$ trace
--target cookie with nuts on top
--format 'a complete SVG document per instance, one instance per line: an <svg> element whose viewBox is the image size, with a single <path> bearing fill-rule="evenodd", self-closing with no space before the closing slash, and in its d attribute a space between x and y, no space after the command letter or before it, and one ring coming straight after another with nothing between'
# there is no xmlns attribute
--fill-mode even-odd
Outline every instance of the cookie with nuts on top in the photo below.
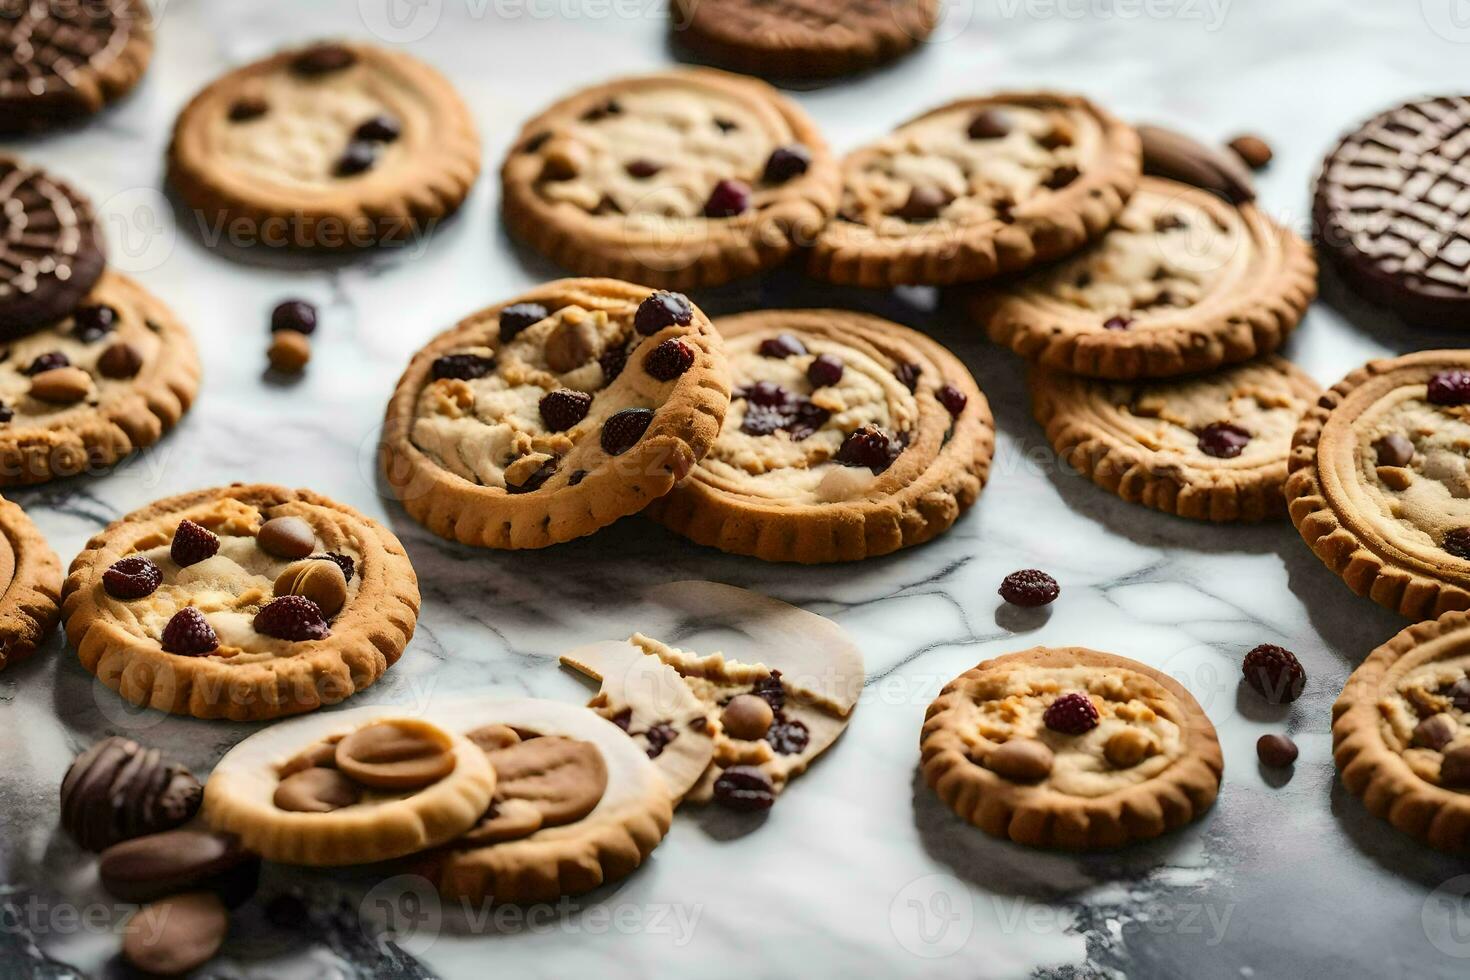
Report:
<svg viewBox="0 0 1470 980"><path fill-rule="evenodd" d="M163 499L111 523L73 561L62 593L67 635L85 667L131 703L195 717L258 720L304 712L342 700L375 682L400 656L414 631L419 603L418 581L401 543L387 528L346 506L309 491L270 485L234 485Z"/></svg>
<svg viewBox="0 0 1470 980"><path fill-rule="evenodd" d="M837 283L876 287L910 284L942 285L993 278L1066 256L1102 234L1119 214L1139 181L1141 156L1138 133L1102 109L1078 96L1039 92L1007 93L952 102L907 122L882 139L850 153L842 163L844 186L838 215L815 240L808 265L813 275Z"/></svg>
<svg viewBox="0 0 1470 980"><path fill-rule="evenodd" d="M1349 678L1333 708L1333 751L1344 786L1373 812L1401 831L1440 850L1457 854L1470 853L1470 675L1470 614L1457 611L1411 626L1371 653Z"/></svg>
<svg viewBox="0 0 1470 980"><path fill-rule="evenodd" d="M1316 292L1316 265L1310 245L1245 199L1234 203L1198 187L1156 177L1145 177L1115 225L1097 243L1066 261L1006 287L976 295L971 312L994 340L1042 366L1072 373L1116 380L1169 376L1209 370L1275 351L1300 321Z"/></svg>
<svg viewBox="0 0 1470 980"><path fill-rule="evenodd" d="M729 405L728 370L720 338L706 317L682 295L611 280L573 279L548 283L510 302L475 313L419 351L402 377L388 407L380 455L386 478L411 516L440 536L467 544L500 548L539 548L585 535L639 510L671 489L712 447Z"/></svg>
<svg viewBox="0 0 1470 980"><path fill-rule="evenodd" d="M209 85L191 100L177 119L168 155L168 179L205 227L237 244L331 250L406 244L420 238L461 205L480 172L481 152L473 117L450 83L434 69L401 51L360 43L326 43L285 51L234 70Z"/></svg>
<svg viewBox="0 0 1470 980"><path fill-rule="evenodd" d="M581 275L609 276L671 289L716 285L772 267L814 238L836 209L839 179L836 165L815 125L795 103L758 80L705 69L688 69L612 81L568 96L527 123L502 164L502 206L509 232L566 268Z"/></svg>
<svg viewBox="0 0 1470 980"><path fill-rule="evenodd" d="M1194 698L1175 679L1131 659L1081 648L1035 648L985 661L951 681L928 708L920 742L924 780L957 814L990 834L1032 846L1078 850L1106 849L1157 836L1198 819L1215 802L1223 771L1223 758L1214 728Z"/></svg>
<svg viewBox="0 0 1470 980"><path fill-rule="evenodd" d="M0 669L30 656L56 625L60 614L61 567L59 559L34 524L21 508L13 502L0 498Z"/></svg>
<svg viewBox="0 0 1470 980"><path fill-rule="evenodd" d="M862 559L920 544L947 530L977 498L987 476L994 446L994 427L988 403L964 365L937 342L902 326L864 314L835 310L776 310L725 317L714 324L723 337L734 384L732 407L711 450L670 494L651 505L648 516L699 543L768 560L812 563Z"/></svg>
<svg viewBox="0 0 1470 980"><path fill-rule="evenodd" d="M1076 468L1095 483L1131 502L1183 517L1220 522L1253 522L1286 515L1282 491L1293 432L1321 390L1309 376L1283 358L1272 356L1210 373L1152 381L1120 382L1096 380L1035 368L1029 382L1034 414L1063 463Z"/></svg>
<svg viewBox="0 0 1470 980"><path fill-rule="evenodd" d="M198 393L201 369L192 336L162 302L124 275L109 270L69 314L0 347L0 486L26 485L103 469L156 442L180 421Z"/></svg>
<svg viewBox="0 0 1470 980"><path fill-rule="evenodd" d="M1357 593L1413 619L1430 619L1450 610L1470 608L1470 397L1470 351L1441 349L1370 362L1331 388L1305 416L1293 439L1286 491L1292 522L1318 557Z"/></svg>

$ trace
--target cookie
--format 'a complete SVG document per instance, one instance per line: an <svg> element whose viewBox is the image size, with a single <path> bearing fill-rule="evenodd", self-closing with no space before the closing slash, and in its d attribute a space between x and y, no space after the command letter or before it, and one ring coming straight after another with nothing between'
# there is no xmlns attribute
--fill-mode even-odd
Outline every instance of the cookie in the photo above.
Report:
<svg viewBox="0 0 1470 980"><path fill-rule="evenodd" d="M498 781L484 751L451 726L400 716L395 709L376 706L273 726L248 737L224 755L205 784L203 815L214 830L236 835L245 848L266 860L296 865L331 866L363 864L404 856L449 841L475 824L490 803Z"/></svg>
<svg viewBox="0 0 1470 980"><path fill-rule="evenodd" d="M1171 376L1208 370L1275 351L1300 321L1316 292L1316 266L1310 246L1249 203L1231 204L1211 192L1169 180L1145 176L1115 225L1093 246L1066 261L1003 288L976 295L970 312L994 341L1045 367L1093 377L1121 380Z"/></svg>
<svg viewBox="0 0 1470 980"><path fill-rule="evenodd" d="M994 427L988 403L963 364L942 346L914 331L872 316L837 310L777 310L725 317L714 324L724 338L734 383L733 405L711 450L675 489L649 507L648 516L699 543L772 561L824 562L863 559L922 543L947 530L976 499L988 473L994 445Z"/></svg>
<svg viewBox="0 0 1470 980"><path fill-rule="evenodd" d="M1455 854L1470 853L1470 667L1470 615L1452 611L1435 620L1411 626L1371 653L1349 678L1333 709L1333 751L1345 787L1362 801L1374 815L1389 821L1395 828L1439 850Z"/></svg>
<svg viewBox="0 0 1470 980"><path fill-rule="evenodd" d="M61 568L59 559L31 520L19 506L0 497L0 574L0 583L4 583L0 596L0 669L31 656L56 625L60 614Z"/></svg>
<svg viewBox="0 0 1470 980"><path fill-rule="evenodd" d="M91 202L68 185L40 169L11 157L0 156L0 337L15 337L69 315L99 280L104 268L105 253Z"/></svg>
<svg viewBox="0 0 1470 980"><path fill-rule="evenodd" d="M85 2L22 0L0 9L0 49L7 53L0 65L0 135L14 135L51 128L92 115L129 93L145 72L153 51L152 16L143 0L89 0Z"/></svg>
<svg viewBox="0 0 1470 980"><path fill-rule="evenodd" d="M113 735L98 742L75 758L61 784L59 798L61 826L81 847L89 851L102 851L119 843L175 829L192 819L201 805L202 785L186 767L165 759L159 749L147 748L132 740Z"/></svg>
<svg viewBox="0 0 1470 980"><path fill-rule="evenodd" d="M953 102L909 121L884 138L849 154L842 163L845 184L837 217L817 237L808 263L812 275L837 283L876 287L910 284L945 285L1013 273L1072 253L1108 229L1139 182L1140 140L1132 128L1081 97L1039 92L1002 94Z"/></svg>
<svg viewBox="0 0 1470 980"><path fill-rule="evenodd" d="M861 71L904 55L926 40L937 25L941 11L941 0L862 0L858 3L816 0L672 0L671 17L674 38L702 58L739 72L783 79L822 79Z"/></svg>
<svg viewBox="0 0 1470 980"><path fill-rule="evenodd" d="M372 684L398 659L415 630L419 601L416 575L400 542L388 529L350 508L309 491L265 485L233 485L163 499L110 524L73 562L62 593L67 635L85 667L131 703L199 718L270 719L335 703Z"/></svg>
<svg viewBox="0 0 1470 980"><path fill-rule="evenodd" d="M498 778L494 798L477 823L458 838L418 859L416 869L434 883L446 899L469 902L527 903L552 901L622 879L638 867L665 835L672 821L672 802L667 785L653 763L620 729L583 707L535 699L497 701L479 698L436 703L432 714L443 726L465 732L483 748Z"/></svg>
<svg viewBox="0 0 1470 980"><path fill-rule="evenodd" d="M537 548L579 537L639 510L674 486L712 446L729 404L728 371L720 340L707 318L684 297L611 280L564 280L546 284L512 301L475 313L422 348L405 371L387 409L381 455L386 478L410 515L440 536L467 544L501 548Z"/></svg>
<svg viewBox="0 0 1470 980"><path fill-rule="evenodd" d="M576 274L619 278L669 289L716 285L770 268L785 259L799 243L811 241L837 208L839 170L816 126L795 103L757 80L705 69L692 69L621 79L580 91L557 103L525 124L502 166L502 207L509 232Z"/></svg>
<svg viewBox="0 0 1470 980"><path fill-rule="evenodd" d="M479 140L471 114L449 82L429 66L400 51L359 43L325 43L280 53L225 74L196 95L178 117L168 155L168 179L206 231L226 234L232 243L279 248L342 249L415 243L461 205L480 172Z"/></svg>
<svg viewBox="0 0 1470 980"><path fill-rule="evenodd" d="M1470 310L1470 236L1465 227L1467 212L1465 182L1459 171L1465 151L1465 129L1470 123L1470 96L1449 96L1405 103L1381 113L1341 140L1325 159L1316 183L1313 208L1314 234L1318 244L1351 287L1372 302L1386 306L1411 321L1440 326L1459 322Z"/></svg>
<svg viewBox="0 0 1470 980"><path fill-rule="evenodd" d="M925 782L960 816L989 834L1032 846L1076 850L1106 849L1157 836L1198 819L1217 798L1224 762L1213 726L1193 697L1174 679L1134 660L1081 648L1035 648L986 661L950 682L928 708L920 742Z"/></svg>
<svg viewBox="0 0 1470 980"><path fill-rule="evenodd" d="M1470 436L1470 351L1423 351L1394 359L1372 361L1330 389L1306 415L1294 436L1285 491L1294 525L1318 557L1356 592L1413 619L1430 619L1452 609L1470 608L1470 485L1465 474Z"/></svg>
<svg viewBox="0 0 1470 980"><path fill-rule="evenodd" d="M1061 461L1126 500L1182 517L1220 522L1251 522L1286 516L1283 489L1293 433L1321 390L1309 376L1283 358L1272 356L1207 374L1147 382L1122 383L1093 380L1041 369L1033 371L1029 381L1034 413Z"/></svg>
<svg viewBox="0 0 1470 980"><path fill-rule="evenodd" d="M154 444L180 421L198 393L201 369L192 336L163 303L123 274L108 270L71 314L0 348L0 486L26 485L100 470Z"/></svg>

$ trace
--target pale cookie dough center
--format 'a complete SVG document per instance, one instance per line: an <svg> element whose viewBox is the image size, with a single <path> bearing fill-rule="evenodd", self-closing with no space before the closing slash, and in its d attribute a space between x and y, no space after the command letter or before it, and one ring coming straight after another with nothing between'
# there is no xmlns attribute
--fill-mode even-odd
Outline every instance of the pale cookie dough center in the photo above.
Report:
<svg viewBox="0 0 1470 980"><path fill-rule="evenodd" d="M1386 540L1407 540L1423 547L1440 549L1446 531L1470 526L1470 407L1435 405L1426 401L1424 384L1397 388L1362 413L1353 426L1355 479L1370 506L1364 515ZM1378 441L1396 435L1406 438L1413 446L1412 458L1403 466L1380 465Z"/></svg>

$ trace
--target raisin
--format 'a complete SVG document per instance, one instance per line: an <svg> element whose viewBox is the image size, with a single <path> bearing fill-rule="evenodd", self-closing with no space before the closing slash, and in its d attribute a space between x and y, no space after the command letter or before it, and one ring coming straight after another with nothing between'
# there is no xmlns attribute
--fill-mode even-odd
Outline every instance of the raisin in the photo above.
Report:
<svg viewBox="0 0 1470 980"><path fill-rule="evenodd" d="M526 329L550 315L547 307L536 303L519 303L508 306L501 310L498 319L499 338L502 344L507 343Z"/></svg>
<svg viewBox="0 0 1470 980"><path fill-rule="evenodd" d="M1045 572L1035 569L1017 570L1006 576L998 591L1005 601L1014 605L1025 607L1037 607L1049 604L1058 597L1060 589L1055 579Z"/></svg>
<svg viewBox="0 0 1470 980"><path fill-rule="evenodd" d="M570 389L559 389L548 393L541 398L539 404L540 413L543 421L549 430L554 432L565 431L572 428L586 417L593 399L591 394Z"/></svg>
<svg viewBox="0 0 1470 980"><path fill-rule="evenodd" d="M606 454L616 456L632 448L642 437L653 420L654 414L652 410L642 408L623 409L608 418L603 426L601 437L601 446Z"/></svg>
<svg viewBox="0 0 1470 980"><path fill-rule="evenodd" d="M472 380L483 377L491 372L496 365L493 358L471 353L459 353L440 356L434 361L431 370L432 375L435 380L447 379Z"/></svg>
<svg viewBox="0 0 1470 980"><path fill-rule="evenodd" d="M659 343L644 359L644 369L652 377L660 381L669 381L680 376L693 366L695 359L694 349L682 339L672 338Z"/></svg>
<svg viewBox="0 0 1470 980"><path fill-rule="evenodd" d="M688 326L692 322L693 308L687 297L680 293L663 291L653 293L642 301L635 314L634 325L637 332L645 336L650 336L669 326Z"/></svg>
<svg viewBox="0 0 1470 980"><path fill-rule="evenodd" d="M716 780L712 791L715 801L731 809L742 811L759 811L769 809L775 801L775 792L771 781L759 768L752 766L733 766L723 771Z"/></svg>

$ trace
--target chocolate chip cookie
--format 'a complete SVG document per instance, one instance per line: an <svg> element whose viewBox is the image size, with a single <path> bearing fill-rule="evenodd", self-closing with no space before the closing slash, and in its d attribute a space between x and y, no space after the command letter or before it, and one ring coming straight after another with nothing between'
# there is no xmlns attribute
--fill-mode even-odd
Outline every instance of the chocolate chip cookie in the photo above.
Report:
<svg viewBox="0 0 1470 980"><path fill-rule="evenodd" d="M164 499L112 523L73 561L62 595L67 634L86 668L131 703L201 718L270 719L335 703L372 684L398 659L414 631L419 603L417 579L400 542L389 530L356 511L314 493L271 485L235 485Z"/></svg>
<svg viewBox="0 0 1470 980"><path fill-rule="evenodd" d="M552 106L526 124L502 166L504 220L512 234L577 274L614 277L670 289L716 285L773 267L799 244L811 241L836 209L839 177L836 165L815 125L795 103L757 80L705 69L692 69L617 80L578 92Z"/></svg>
<svg viewBox="0 0 1470 980"><path fill-rule="evenodd" d="M337 249L406 244L419 239L460 206L479 174L481 155L472 115L448 81L430 67L398 50L346 42L321 44L283 52L225 74L194 97L178 117L169 151L169 179L207 233L225 235L232 243L276 248Z"/></svg>
<svg viewBox="0 0 1470 980"><path fill-rule="evenodd" d="M61 567L59 559L31 520L19 506L0 497L0 646L0 669L31 656L55 626L60 614Z"/></svg>
<svg viewBox="0 0 1470 980"><path fill-rule="evenodd" d="M1081 97L1042 92L1002 94L950 103L909 121L884 138L849 154L842 163L844 186L838 215L817 238L809 260L812 274L832 282L875 287L908 284L942 285L990 278L1068 255L1103 233L1122 210L1140 178L1140 139L1132 128Z"/></svg>
<svg viewBox="0 0 1470 980"><path fill-rule="evenodd" d="M701 544L774 561L824 562L863 559L928 541L949 528L977 498L988 472L994 445L994 428L988 404L964 365L942 346L914 331L871 316L836 309L751 312L718 320L734 382L733 405L711 450L672 491L649 507L648 516Z"/></svg>
<svg viewBox="0 0 1470 980"><path fill-rule="evenodd" d="M0 156L0 337L18 336L69 315L99 280L105 264L104 248L90 200L50 173L11 157Z"/></svg>
<svg viewBox="0 0 1470 980"><path fill-rule="evenodd" d="M1221 522L1251 522L1286 515L1283 494L1292 435L1321 390L1311 378L1286 360L1273 356L1211 373L1150 382L1123 383L1093 380L1038 368L1029 379L1034 412L1062 461L1126 500L1183 517Z"/></svg>
<svg viewBox="0 0 1470 980"><path fill-rule="evenodd" d="M819 79L852 73L895 59L920 45L933 31L941 14L941 0L706 0L672 0L671 17L674 38L705 59L740 72L784 79Z"/></svg>
<svg viewBox="0 0 1470 980"><path fill-rule="evenodd" d="M124 275L110 270L69 314L0 347L0 486L24 485L96 471L154 444L180 421L198 393L201 368L191 335L162 302Z"/></svg>
<svg viewBox="0 0 1470 980"><path fill-rule="evenodd" d="M496 774L483 750L450 725L400 715L392 708L374 707L323 715L265 729L239 743L218 762L205 785L204 811L211 828L238 836L243 846L267 860L298 865L329 866L364 864L408 855L451 840L475 824L491 801L497 785Z"/></svg>
<svg viewBox="0 0 1470 980"><path fill-rule="evenodd" d="M90 116L126 95L142 77L153 52L152 17L144 0L14 0L0 8L0 50L6 53L0 64L0 134L13 135L50 128Z"/></svg>
<svg viewBox="0 0 1470 980"><path fill-rule="evenodd" d="M920 741L924 780L955 812L987 833L1032 846L1078 850L1106 849L1157 836L1198 819L1217 798L1224 760L1213 726L1194 698L1173 678L1131 659L1081 648L1035 648L986 661L950 682L929 707Z"/></svg>
<svg viewBox="0 0 1470 980"><path fill-rule="evenodd" d="M406 370L387 409L381 453L385 475L410 515L440 536L468 544L501 548L538 548L589 534L667 493L711 448L729 405L728 371L721 341L706 317L682 295L611 280L581 279L548 283L512 301L475 313L419 351Z"/></svg>
<svg viewBox="0 0 1470 980"><path fill-rule="evenodd" d="M1470 608L1470 418L1470 353L1462 350L1422 351L1397 358L1369 362L1328 391L1305 416L1294 437L1285 492L1294 524L1315 553L1357 593L1415 619L1429 619L1449 610Z"/></svg>
<svg viewBox="0 0 1470 980"><path fill-rule="evenodd" d="M1171 180L1145 176L1117 222L1093 247L1004 289L978 294L971 311L993 340L1044 366L1082 375L1119 380L1169 376L1209 370L1276 350L1298 323L1316 294L1316 265L1309 245L1248 202L1233 204L1212 193Z"/></svg>

